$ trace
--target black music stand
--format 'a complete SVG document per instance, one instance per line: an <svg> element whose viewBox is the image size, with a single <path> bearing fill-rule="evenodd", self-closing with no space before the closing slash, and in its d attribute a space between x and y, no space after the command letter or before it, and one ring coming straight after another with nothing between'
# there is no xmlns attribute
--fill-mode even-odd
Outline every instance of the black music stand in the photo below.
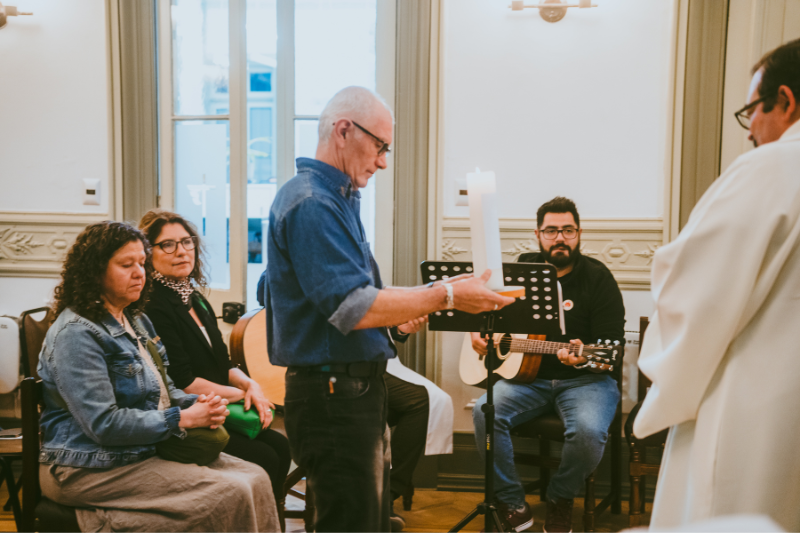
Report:
<svg viewBox="0 0 800 533"><path fill-rule="evenodd" d="M560 288L558 284L556 268L550 264L527 263L503 263L503 274L506 285L525 286L525 295L501 310L475 315L455 310L438 311L429 315L429 329L439 331L473 332L478 330L487 340L487 353L485 364L488 372L487 381L487 402L481 407L485 417L486 436L485 473L485 496L483 501L449 531L458 532L481 513L485 516L485 531L505 531L503 523L497 513L494 490L494 421L493 386L497 379L494 371L499 365L493 337L494 332L514 333L557 334L563 332L563 315ZM466 273L472 273L473 267L470 262L446 262L426 261L421 264L423 280L427 282L445 279Z"/></svg>

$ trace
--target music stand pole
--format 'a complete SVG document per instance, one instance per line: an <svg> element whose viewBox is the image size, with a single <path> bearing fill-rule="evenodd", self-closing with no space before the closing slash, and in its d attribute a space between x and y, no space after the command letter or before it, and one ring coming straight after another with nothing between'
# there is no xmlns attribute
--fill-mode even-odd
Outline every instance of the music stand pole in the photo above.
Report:
<svg viewBox="0 0 800 533"><path fill-rule="evenodd" d="M487 381L487 400L481 409L484 414L485 422L485 480L484 501L480 504L449 531L454 532L459 531L480 514L484 515L485 532L493 531L504 532L504 526L498 514L495 502L494 487L494 426L495 410L493 402L493 388L497 378L494 371L497 366L497 355L493 337L495 316L494 312L484 313L481 331L481 336L487 339L487 353L485 364L488 372Z"/></svg>

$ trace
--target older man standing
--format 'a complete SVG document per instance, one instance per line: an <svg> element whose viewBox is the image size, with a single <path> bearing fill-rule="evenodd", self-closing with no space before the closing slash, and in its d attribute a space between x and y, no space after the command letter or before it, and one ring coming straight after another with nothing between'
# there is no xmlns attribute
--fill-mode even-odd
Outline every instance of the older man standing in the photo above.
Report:
<svg viewBox="0 0 800 533"><path fill-rule="evenodd" d="M360 193L377 169L386 168L386 158L393 135L393 118L386 104L374 93L362 87L347 87L334 96L320 115L319 143L315 159L298 158L298 174L279 190L270 213L266 299L269 355L273 364L287 366L285 406L286 428L295 462L305 468L317 504L316 531L389 531L390 497L386 386L383 379L387 360L397 355L386 327L405 323L439 310L452 308L475 313L502 307L514 301L485 289L490 271L479 277L462 276L447 283L413 288L384 288L359 217Z"/></svg>
<svg viewBox="0 0 800 533"><path fill-rule="evenodd" d="M800 436L800 367L797 363L797 326L800 315L800 72L800 39L771 51L755 66L748 102L736 115L758 148L738 158L703 196L677 239L657 252L653 266L653 292L657 308L642 349L639 366L654 382L633 425L635 434L640 438L671 426L657 487L651 526L667 528L726 514L767 514L788 531L800 531L800 456L795 448Z"/></svg>

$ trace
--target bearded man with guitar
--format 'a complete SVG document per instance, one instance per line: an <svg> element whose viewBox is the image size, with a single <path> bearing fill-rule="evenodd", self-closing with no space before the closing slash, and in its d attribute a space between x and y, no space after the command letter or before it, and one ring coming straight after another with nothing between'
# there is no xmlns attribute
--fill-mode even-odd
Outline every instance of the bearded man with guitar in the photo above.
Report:
<svg viewBox="0 0 800 533"><path fill-rule="evenodd" d="M616 382L609 372L611 365L603 364L587 365L587 359L580 355L580 345L598 341L624 342L624 308L620 289L608 268L598 260L580 254L580 219L575 204L567 198L557 197L539 207L537 214L537 236L541 252L521 254L519 262L539 263L546 262L555 266L562 291L566 335L547 339L555 342L572 343L573 349L562 348L555 354L543 354L535 378L522 382L502 379L494 386L495 420L495 486L500 509L509 525L519 532L533 526L531 509L526 502L524 489L516 472L510 431L513 427L553 411L563 420L566 430L560 467L550 481L547 491L547 515L544 527L545 532L571 531L573 498L581 492L586 477L594 471L602 458L608 434L620 397ZM485 395L477 401L473 411L478 452L484 454L485 419L481 407L487 401ZM477 333L472 333L472 347L479 354L486 355L486 341Z"/></svg>

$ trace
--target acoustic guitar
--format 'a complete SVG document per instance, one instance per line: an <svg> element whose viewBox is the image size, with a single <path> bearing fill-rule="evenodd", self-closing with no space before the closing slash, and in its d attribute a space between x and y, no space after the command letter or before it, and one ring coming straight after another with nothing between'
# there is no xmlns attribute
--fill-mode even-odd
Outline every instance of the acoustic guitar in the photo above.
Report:
<svg viewBox="0 0 800 533"><path fill-rule="evenodd" d="M232 330L229 343L231 360L260 385L265 395L278 409L282 411L285 395L285 378L286 368L272 365L267 352L266 311L263 307L249 312L239 319Z"/></svg>
<svg viewBox="0 0 800 533"><path fill-rule="evenodd" d="M535 380L539 370L543 354L556 354L560 349L565 348L586 358L590 364L605 364L610 366L609 370L613 370L616 361L621 358L621 346L618 341L585 345L578 347L572 344L546 341L544 335L523 335L495 334L494 339L501 365L494 372L506 379L519 382L529 383ZM462 381L469 385L478 386L488 378L488 372L485 365L485 357L475 352L472 346L471 334L467 333L462 344L459 369Z"/></svg>

